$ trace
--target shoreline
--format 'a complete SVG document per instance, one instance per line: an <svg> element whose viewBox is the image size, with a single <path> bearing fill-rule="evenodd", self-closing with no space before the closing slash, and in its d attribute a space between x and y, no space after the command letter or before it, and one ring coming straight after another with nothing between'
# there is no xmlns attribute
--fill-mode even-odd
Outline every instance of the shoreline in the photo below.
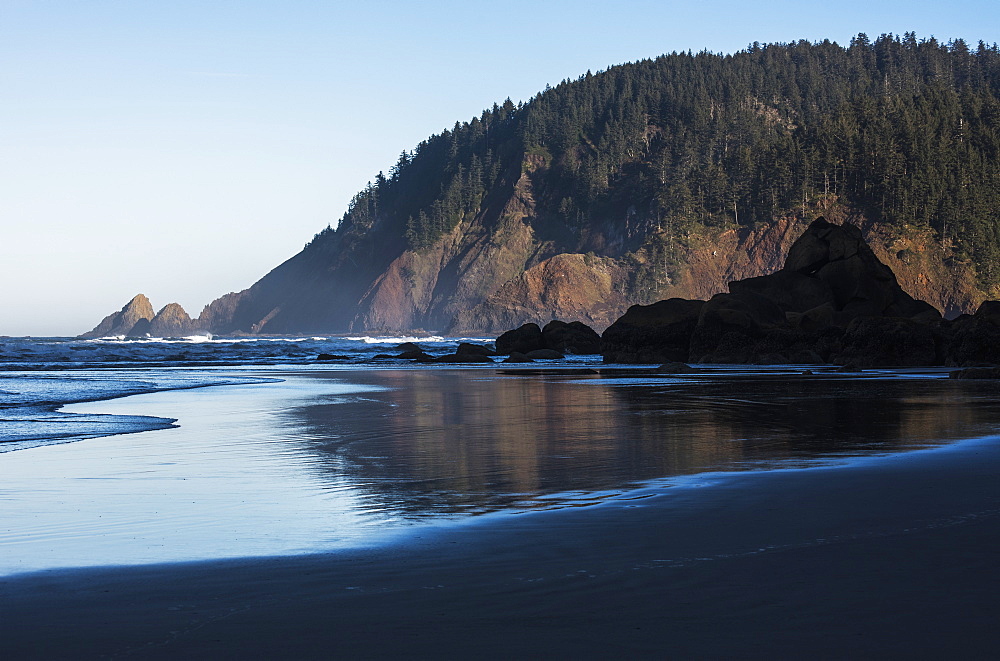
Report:
<svg viewBox="0 0 1000 661"><path fill-rule="evenodd" d="M795 658L993 656L1000 651L993 629L1000 610L993 589L1000 577L993 551L1000 542L1000 491L994 483L1000 467L1000 440L986 437L934 448L851 460L845 465L709 475L709 485L658 489L658 496L615 501L596 506L492 516L413 532L383 546L317 555L136 567L44 572L0 579L3 619L0 651L8 658L91 658L135 655L141 658L361 658L463 656L498 658L514 655L597 658L618 654L647 658L669 655Z"/></svg>

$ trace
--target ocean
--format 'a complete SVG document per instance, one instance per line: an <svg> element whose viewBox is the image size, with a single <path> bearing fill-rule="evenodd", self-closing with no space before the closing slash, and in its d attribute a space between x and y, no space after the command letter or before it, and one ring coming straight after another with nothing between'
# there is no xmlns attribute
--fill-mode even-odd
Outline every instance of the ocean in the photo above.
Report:
<svg viewBox="0 0 1000 661"><path fill-rule="evenodd" d="M717 475L814 467L927 448L994 433L1000 417L1000 400L990 382L948 380L946 370L873 370L847 375L825 366L701 366L693 375L662 374L650 366L603 365L600 356L576 356L524 365L429 365L388 358L403 341L415 341L432 354L452 353L460 341L488 342L490 338L396 337L219 338L200 336L175 339L3 338L0 351L0 575L69 568L305 554L368 546L473 520L547 510L627 503L631 507L710 484ZM320 362L320 353L342 357Z"/></svg>
<svg viewBox="0 0 1000 661"><path fill-rule="evenodd" d="M96 339L11 337L0 337L0 452L116 434L169 427L175 420L111 415L67 414L58 410L66 404L110 399L158 391L259 382L261 377L239 376L241 370L279 366L332 369L362 366L373 368L408 365L407 361L375 358L380 354L397 355L395 347L404 342L417 342L434 356L454 352L459 342L491 343L492 338L468 338L371 336L260 338L233 338L196 335L182 338L151 338L109 337ZM592 357L569 357L570 362L583 363ZM317 360L324 354L337 357L329 361Z"/></svg>

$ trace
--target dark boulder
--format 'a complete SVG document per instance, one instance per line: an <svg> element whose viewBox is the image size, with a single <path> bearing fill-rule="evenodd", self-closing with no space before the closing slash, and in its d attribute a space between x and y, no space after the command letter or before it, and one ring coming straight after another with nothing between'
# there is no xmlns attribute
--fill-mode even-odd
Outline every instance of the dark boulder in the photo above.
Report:
<svg viewBox="0 0 1000 661"><path fill-rule="evenodd" d="M599 354L601 350L601 336L589 326L578 321L568 323L552 319L542 330L543 343L545 348L565 353L584 354Z"/></svg>
<svg viewBox="0 0 1000 661"><path fill-rule="evenodd" d="M501 362L506 363L528 363L535 362L530 358L522 353L514 351Z"/></svg>
<svg viewBox="0 0 1000 661"><path fill-rule="evenodd" d="M822 356L813 349L804 347L793 348L788 351L788 364L803 365L821 365L827 362Z"/></svg>
<svg viewBox="0 0 1000 661"><path fill-rule="evenodd" d="M396 356L397 358L410 360L424 361L434 359L431 355L418 348L419 349L404 351Z"/></svg>
<svg viewBox="0 0 1000 661"><path fill-rule="evenodd" d="M350 356L335 354L322 353L317 356L316 360L321 362L334 361L349 360Z"/></svg>
<svg viewBox="0 0 1000 661"><path fill-rule="evenodd" d="M877 358L872 354L860 358L864 349L860 343L845 349L841 335L858 318L902 318L928 327L941 321L940 313L927 303L913 299L900 288L892 271L878 259L865 242L859 229L851 224L835 225L821 219L815 220L791 247L784 268L773 274L731 282L729 294L718 294L705 304L690 339L690 360L696 362L773 364L778 362L813 363L826 361L845 350L869 364ZM912 355L887 354L879 364L926 364L928 349ZM881 331L916 341L911 325L892 322L879 327ZM875 333L875 327L863 323L855 332ZM940 356L940 338L934 337L934 361ZM918 335L925 340L934 333L921 331ZM860 342L859 338L852 336L852 342Z"/></svg>
<svg viewBox="0 0 1000 661"><path fill-rule="evenodd" d="M902 291L892 271L876 257L855 225L833 225L820 217L791 245L784 267L775 273L729 283L729 293L717 294L707 302L672 299L647 306L634 306L606 330L601 343L605 362L646 363L658 362L771 363L816 364L826 362L908 366L1000 361L1000 303L985 305L976 315L945 323L936 309Z"/></svg>
<svg viewBox="0 0 1000 661"><path fill-rule="evenodd" d="M930 326L908 319L892 317L859 317L851 322L843 336L843 349L833 362L843 365L850 364L862 366L929 366L939 364L935 334Z"/></svg>
<svg viewBox="0 0 1000 661"><path fill-rule="evenodd" d="M1000 364L1000 301L987 301L982 303L974 315L964 315L952 321L941 325L942 333L946 335L944 363L959 366L981 363Z"/></svg>
<svg viewBox="0 0 1000 661"><path fill-rule="evenodd" d="M829 288L836 313L835 322L844 328L854 319L861 316L886 316L914 318L930 322L940 318L940 314L929 304L914 299L900 287L892 270L879 260L864 240L860 229L852 224L834 225L819 217L791 247L783 269L813 278Z"/></svg>
<svg viewBox="0 0 1000 661"><path fill-rule="evenodd" d="M979 307L973 317L988 321L1000 327L1000 301L984 301Z"/></svg>
<svg viewBox="0 0 1000 661"><path fill-rule="evenodd" d="M497 355L497 352L487 346L471 343L463 342L458 345L455 353L460 354L465 354L485 356L493 356Z"/></svg>
<svg viewBox="0 0 1000 661"><path fill-rule="evenodd" d="M525 354L530 360L543 360L562 359L566 357L558 351L551 349L536 349Z"/></svg>
<svg viewBox="0 0 1000 661"><path fill-rule="evenodd" d="M449 354L438 357L434 360L439 363L494 363L494 360L488 356L473 354L457 354Z"/></svg>
<svg viewBox="0 0 1000 661"><path fill-rule="evenodd" d="M763 355L777 353L793 340L772 332L783 326L786 320L784 311L770 299L751 291L746 291L736 294L718 294L704 304L690 339L690 354L692 362L713 363L758 363Z"/></svg>
<svg viewBox="0 0 1000 661"><path fill-rule="evenodd" d="M508 331L498 337L495 344L497 355L508 355L515 351L525 354L533 350L545 348L541 329L536 323L527 323L516 329Z"/></svg>
<svg viewBox="0 0 1000 661"><path fill-rule="evenodd" d="M633 305L616 322L606 329L601 339L601 350L604 362L659 364L673 362L686 362L689 358L691 337L705 301L695 301L677 298L673 298L648 305Z"/></svg>
<svg viewBox="0 0 1000 661"><path fill-rule="evenodd" d="M752 294L762 297L772 302L784 311L800 313L819 307L832 307L833 292L827 283L815 277L808 276L793 270L783 269L772 274L728 283L730 291L733 295Z"/></svg>
<svg viewBox="0 0 1000 661"><path fill-rule="evenodd" d="M412 342L405 342L396 346L395 350L402 353L418 351L422 351L420 346Z"/></svg>
<svg viewBox="0 0 1000 661"><path fill-rule="evenodd" d="M789 327L807 332L818 332L830 327L833 325L835 309L831 301L801 312L785 311L786 322Z"/></svg>

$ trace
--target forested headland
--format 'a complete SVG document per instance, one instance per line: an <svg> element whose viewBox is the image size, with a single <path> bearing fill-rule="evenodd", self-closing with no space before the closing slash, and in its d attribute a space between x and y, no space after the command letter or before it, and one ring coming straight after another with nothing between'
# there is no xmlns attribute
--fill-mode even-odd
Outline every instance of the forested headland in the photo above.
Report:
<svg viewBox="0 0 1000 661"><path fill-rule="evenodd" d="M247 291L222 299L205 310L220 330L271 331L417 328L489 331L570 313L599 327L632 303L648 303L671 295L705 296L724 289L726 279L754 275L779 266L793 229L821 215L858 224L912 293L953 315L1000 291L1000 53L996 44L945 42L908 35L856 36L847 47L829 41L757 44L735 54L675 53L565 80L517 106L508 100L421 142L357 194L343 218L318 234L304 250ZM576 285L554 281L562 274Z"/></svg>

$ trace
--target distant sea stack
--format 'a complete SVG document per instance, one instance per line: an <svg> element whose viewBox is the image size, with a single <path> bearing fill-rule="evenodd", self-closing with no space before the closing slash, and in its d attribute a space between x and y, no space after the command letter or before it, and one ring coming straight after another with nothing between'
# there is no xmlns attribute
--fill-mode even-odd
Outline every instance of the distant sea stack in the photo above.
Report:
<svg viewBox="0 0 1000 661"><path fill-rule="evenodd" d="M140 332L143 336L147 332L149 323L155 316L153 308L148 298L140 293L134 297L119 311L106 316L93 330L80 336L84 338L93 338L126 335L132 335L134 330Z"/></svg>
<svg viewBox="0 0 1000 661"><path fill-rule="evenodd" d="M160 310L150 323L148 334L155 337L176 337L190 334L196 330L195 322L190 317L183 307L176 303L170 303Z"/></svg>
<svg viewBox="0 0 1000 661"><path fill-rule="evenodd" d="M88 339L104 337L124 336L141 337L147 336L158 337L173 337L186 335L197 331L199 326L178 303L170 303L154 315L153 308L148 298L142 294L138 294L119 311L108 315L92 330L79 336Z"/></svg>

